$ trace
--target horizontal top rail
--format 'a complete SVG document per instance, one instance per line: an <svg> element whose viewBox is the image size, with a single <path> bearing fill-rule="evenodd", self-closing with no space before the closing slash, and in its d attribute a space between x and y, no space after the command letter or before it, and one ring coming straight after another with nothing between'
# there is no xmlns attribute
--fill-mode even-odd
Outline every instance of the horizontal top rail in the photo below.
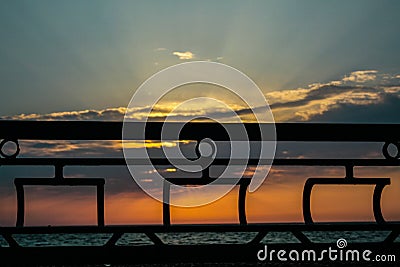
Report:
<svg viewBox="0 0 400 267"><path fill-rule="evenodd" d="M398 141L400 134L400 124L341 124L337 123L333 124L329 123L276 123L274 128L274 124L267 123L263 124L251 123L238 124L232 123L223 124L203 122L186 123L179 135L179 140L200 140L204 138L209 138L216 141L228 141L230 140L224 127L231 129L239 129L244 126L246 128L248 141L260 141L260 128L271 134L263 136L263 141L277 140L278 141L338 141L383 142ZM123 127L129 127L129 136L125 140L161 140L161 134L163 126L163 122L148 122L146 125L146 132L144 136L143 131L144 122L129 122L124 125L123 122L105 121L18 121L0 120L0 139L5 139L12 140L16 139L37 140L122 140L122 133ZM168 127L180 127L183 123L168 123ZM175 140L177 139L167 136L162 140ZM233 141L240 141L240 139L230 139Z"/></svg>

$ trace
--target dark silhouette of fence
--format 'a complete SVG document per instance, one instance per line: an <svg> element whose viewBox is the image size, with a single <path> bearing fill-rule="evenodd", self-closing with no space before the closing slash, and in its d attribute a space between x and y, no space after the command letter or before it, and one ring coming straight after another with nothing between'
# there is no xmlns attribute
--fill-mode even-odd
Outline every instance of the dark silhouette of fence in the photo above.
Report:
<svg viewBox="0 0 400 267"><path fill-rule="evenodd" d="M381 212L381 197L384 187L390 184L390 178L355 178L353 172L354 167L363 166L400 166L399 124L326 124L304 123L279 123L275 125L277 141L312 142L382 142L382 159L326 159L322 158L304 159L290 159L278 158L273 161L274 166L342 166L345 170L345 178L309 178L304 185L302 206L303 210L304 223L274 223L252 224L247 222L246 213L246 194L250 179L242 177L232 181L224 179L223 183L234 183L239 186L238 209L238 224L198 225L171 225L169 204L163 204L163 225L128 225L124 226L104 225L104 192L105 180L101 178L85 178L65 179L63 171L65 166L91 166L126 165L124 158L19 158L20 149L18 140L122 140L122 122L66 121L0 121L0 165L26 165L55 166L54 178L15 178L14 182L17 196L17 219L15 227L0 227L0 233L8 243L9 247L0 247L0 257L17 262L29 260L35 262L78 262L67 255L79 255L79 260L90 263L103 262L110 262L205 261L257 261L255 254L262 240L268 232L290 232L300 241L301 245L315 246L303 232L308 231L391 231L382 243L370 244L379 249L385 247L391 249L397 246L393 241L400 235L400 222L386 222ZM36 227L24 226L25 203L24 192L24 185L66 186L95 186L97 190L97 214L98 220L96 226L68 226ZM312 220L310 201L313 186L318 184L341 185L375 185L372 205L375 218L375 222L356 223L352 222L330 223L316 223ZM12 236L16 234L42 234L64 233L111 233L111 238L101 247L45 247L41 248L21 247ZM199 245L174 246L165 244L155 233L167 233L170 232L258 232L255 238L247 244ZM198 141L207 138L217 141L229 141L226 133L221 125L214 123L187 123L180 134L180 140L193 140ZM145 233L154 244L150 246L119 246L115 245L124 233ZM189 179L166 178L174 184L196 185L207 184L216 179L209 177L208 169L204 169L201 178ZM162 123L152 122L146 125L145 140L161 140ZM245 127L250 141L260 141L260 126L270 130L271 124L258 124L246 123ZM142 133L134 129L141 129L139 123L132 123L124 126L132 129L130 137L137 140L143 139ZM8 154L1 149L8 142L13 142L16 147L15 153ZM169 165L168 158L151 159L151 163L157 165ZM216 159L211 165L226 165L230 159ZM391 155L388 151L390 143L397 147L397 155ZM164 200L169 197L169 183L164 183ZM248 159L248 165L257 165L260 159ZM264 136L264 140L274 136Z"/></svg>

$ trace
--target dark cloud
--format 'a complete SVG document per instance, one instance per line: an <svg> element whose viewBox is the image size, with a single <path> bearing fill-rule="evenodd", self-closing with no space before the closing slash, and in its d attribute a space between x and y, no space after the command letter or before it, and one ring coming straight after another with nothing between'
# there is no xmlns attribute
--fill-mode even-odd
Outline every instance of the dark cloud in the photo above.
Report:
<svg viewBox="0 0 400 267"><path fill-rule="evenodd" d="M398 117L394 114L398 114L398 101L400 94L400 83L397 76L386 74L380 74L376 71L369 73L371 71L358 71L351 74L352 79L346 77L339 81L333 81L323 84L312 84L306 89L302 88L270 92L266 96L272 100L271 108L277 121L312 121L335 122L342 121L355 123L360 122L398 122Z"/></svg>
<svg viewBox="0 0 400 267"><path fill-rule="evenodd" d="M352 123L350 122L365 123L400 123L400 99L398 96L390 95L385 95L380 102L367 105L337 104L337 106L323 113L324 114L317 115L311 118L310 121L317 122L345 122Z"/></svg>

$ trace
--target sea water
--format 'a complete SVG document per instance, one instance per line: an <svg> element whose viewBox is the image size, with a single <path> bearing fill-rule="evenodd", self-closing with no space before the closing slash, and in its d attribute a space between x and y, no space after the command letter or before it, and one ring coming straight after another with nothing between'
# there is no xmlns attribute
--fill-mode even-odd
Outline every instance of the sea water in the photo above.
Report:
<svg viewBox="0 0 400 267"><path fill-rule="evenodd" d="M99 246L103 245L111 238L112 234L104 233L97 233L95 234L16 234L12 236L21 246L28 247L57 246ZM204 232L200 233L194 232L186 233L155 233L165 244L180 245L213 244L244 244L249 242L258 234L255 232L232 232L222 233ZM346 231L314 232L303 232L312 242L321 243L332 243L341 238L346 239L348 243L379 242L384 240L389 234L389 231ZM150 245L154 243L144 234L140 233L126 233L116 243L117 246L133 246ZM284 243L300 243L290 232L270 232L265 236L261 242L265 244ZM0 246L8 246L7 242L0 236ZM395 241L400 243L400 237Z"/></svg>

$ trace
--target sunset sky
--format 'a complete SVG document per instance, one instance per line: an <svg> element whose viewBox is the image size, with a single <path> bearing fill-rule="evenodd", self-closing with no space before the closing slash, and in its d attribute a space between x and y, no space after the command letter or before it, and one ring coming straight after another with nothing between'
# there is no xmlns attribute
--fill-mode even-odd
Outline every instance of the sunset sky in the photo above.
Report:
<svg viewBox="0 0 400 267"><path fill-rule="evenodd" d="M139 106L129 110L125 109L135 90L150 76L167 67L180 63L194 61L214 61L229 65L248 75L260 88L268 101L277 122L400 123L400 15L400 2L393 0L320 1L316 0L294 1L86 1L9 1L0 2L0 119L41 120L106 120L121 121L127 111L134 120L143 120L142 114L149 107ZM273 167L268 178L260 189L247 197L249 222L288 221L301 221L301 195L303 184L308 177L344 177L343 168L323 168ZM125 167L67 168L69 177L106 177L106 223L161 223L161 205L143 193L133 181ZM71 188L32 188L27 189L27 224L95 224L95 193L93 189ZM372 220L372 187L333 187L316 188L312 205L316 220ZM27 140L21 142L22 157L45 156L83 156L122 156L120 142L88 142L74 143L42 141L38 143ZM339 157L382 158L381 151L382 144L300 144L278 143L277 157ZM239 99L216 86L204 85L190 85L179 88L160 102L153 116L161 120L180 102L195 97L211 97L223 101L240 113L244 121L252 121L245 112L248 108ZM13 182L14 177L51 177L51 168L8 167L0 166L0 225L15 224L16 209ZM173 208L172 222L237 222L237 188L219 202L195 209ZM387 219L400 220L400 210L396 204L400 188L398 168L361 168L356 170L356 175L362 177L391 177L393 182L383 193L383 212ZM183 122L188 115L205 116L209 114L226 120L226 114L214 106L205 104L173 115L173 119Z"/></svg>

